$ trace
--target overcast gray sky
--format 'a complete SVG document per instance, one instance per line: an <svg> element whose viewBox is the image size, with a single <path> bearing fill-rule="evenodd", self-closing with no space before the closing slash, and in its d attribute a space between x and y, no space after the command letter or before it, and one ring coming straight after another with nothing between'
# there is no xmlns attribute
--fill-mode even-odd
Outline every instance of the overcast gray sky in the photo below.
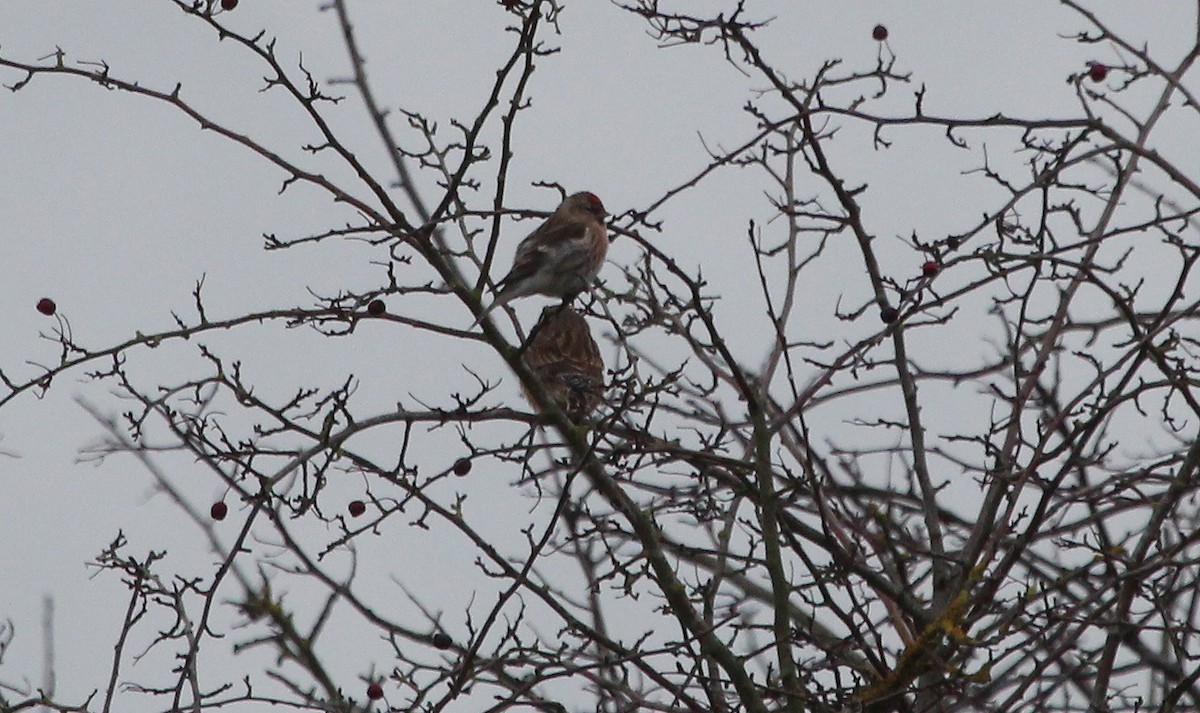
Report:
<svg viewBox="0 0 1200 713"><path fill-rule="evenodd" d="M353 213L302 185L280 194L281 172L164 105L67 77L39 77L19 92L0 91L0 305L0 367L13 380L36 373L29 363L54 364L55 344L38 338L55 324L33 308L40 297L52 297L78 340L95 348L171 325L171 311L191 316L191 292L201 276L210 317L311 303L310 289L322 295L383 285L378 251L340 244L265 253L262 233L294 238L355 220ZM80 451L96 441L101 429L75 401L81 398L112 414L123 408L106 387L75 375L56 381L44 400L26 396L0 411L0 493L0 617L15 621L18 635L0 667L0 684L39 683L42 641L37 631L43 594L55 596L59 697L77 701L103 682L127 594L113 577L92 578L85 566L121 528L140 547L166 547L175 561L203 566L214 559L196 529L129 458L79 464ZM741 107L764 83L737 73L713 47L658 48L636 18L601 0L565 0L560 53L542 60L529 88L533 103L517 128L508 204L550 210L555 196L529 184L544 180L600 194L612 214L644 206L708 162L701 143L730 147L751 137L755 125ZM747 12L773 21L758 36L771 61L795 77L811 76L826 58L869 69L879 51L870 29L885 23L900 72L913 72L913 82L886 100L899 114L926 85L926 111L957 115L1078 116L1079 107L1067 78L1091 60L1118 62L1112 51L1063 39L1085 27L1055 2L821 2L750 0ZM68 61L106 61L114 75L166 90L181 81L183 97L212 117L295 158L313 137L273 92L259 93L263 70L164 1L6 0L0 6L0 55L31 62L62 48ZM422 112L449 132L451 119L474 116L513 40L503 8L486 0L356 0L350 3L372 83L382 103ZM499 379L505 372L491 353L367 324L349 339L317 339L311 332L270 327L209 337L204 342L243 362L263 389L287 394L301 378L331 387L353 372L362 382L360 407L384 410L409 394L435 401L472 383L460 363ZM915 231L929 240L964 229L979 217L992 185L961 173L977 165L979 154L952 149L934 131L893 132L894 148L876 153L864 139L837 144L850 178L871 183L863 199L868 222L899 275L917 270L921 261L900 239ZM759 179L729 171L668 205L659 245L686 264L702 264L713 292L727 297L717 317L728 326L759 304L744 241L747 220L771 215ZM298 60L321 82L346 78L349 67L334 17L316 0L243 0L225 20L234 28L277 36L280 61L293 68ZM472 595L471 553L429 534L407 532L363 545L361 562L389 562L394 568L377 572L381 602L395 596L388 579L400 571L420 574L410 585L435 608L460 612ZM1094 3L1114 27L1163 57L1175 57L1189 41L1194 3ZM532 502L499 478L477 473L465 483L497 509L494 537L517 548ZM350 97L329 115L367 166L386 176L389 164L350 86L330 88ZM858 304L867 293L847 253L848 273L827 270L810 289L814 314L828 315L839 297ZM193 344L134 353L147 384L200 370ZM346 679L366 670L385 648L347 635ZM509 222L500 249L505 264L531 224ZM222 493L206 480L183 485L202 510ZM609 257L626 265L637 256L629 241L616 241ZM762 339L734 346L750 362L762 356ZM1180 126L1162 135L1194 147L1197 133ZM430 450L429 469L445 468L448 451ZM471 320L465 307L444 319L464 328ZM764 336L766 325L746 320L747 335ZM983 355L987 345L956 342L956 348ZM519 308L530 317L545 303L533 300ZM131 695L125 711L148 705ZM0 70L5 85L22 77ZM946 418L987 418L950 411ZM362 485L346 483L347 500Z"/></svg>

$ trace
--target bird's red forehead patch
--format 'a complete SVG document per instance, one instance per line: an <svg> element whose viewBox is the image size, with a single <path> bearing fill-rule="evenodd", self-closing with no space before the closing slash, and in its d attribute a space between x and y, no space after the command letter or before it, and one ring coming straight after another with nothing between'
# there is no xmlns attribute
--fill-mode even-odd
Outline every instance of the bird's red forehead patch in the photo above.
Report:
<svg viewBox="0 0 1200 713"><path fill-rule="evenodd" d="M604 208L600 198L595 194L590 192L586 192L585 195L586 198L593 208Z"/></svg>

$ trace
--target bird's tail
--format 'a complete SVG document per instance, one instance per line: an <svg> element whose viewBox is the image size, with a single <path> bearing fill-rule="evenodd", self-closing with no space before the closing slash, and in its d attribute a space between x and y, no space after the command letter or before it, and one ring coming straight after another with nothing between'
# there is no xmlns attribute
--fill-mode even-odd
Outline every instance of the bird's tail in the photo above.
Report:
<svg viewBox="0 0 1200 713"><path fill-rule="evenodd" d="M496 309L506 304L518 295L511 293L507 293L501 290L490 305L484 309L469 327L467 331L473 330L480 325L483 320Z"/></svg>

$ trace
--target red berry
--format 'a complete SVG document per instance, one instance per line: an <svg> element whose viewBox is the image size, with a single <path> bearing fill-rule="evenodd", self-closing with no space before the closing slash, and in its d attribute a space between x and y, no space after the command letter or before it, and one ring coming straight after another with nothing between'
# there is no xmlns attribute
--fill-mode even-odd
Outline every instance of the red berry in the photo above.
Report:
<svg viewBox="0 0 1200 713"><path fill-rule="evenodd" d="M1091 63L1088 70L1088 74L1091 79L1096 82L1101 82L1105 80L1108 73L1108 67L1101 63Z"/></svg>
<svg viewBox="0 0 1200 713"><path fill-rule="evenodd" d="M872 37L877 41L885 41L888 37L888 30L884 25L880 24L875 26L872 32Z"/></svg>
<svg viewBox="0 0 1200 713"><path fill-rule="evenodd" d="M472 463L468 458L460 458L454 463L453 468L454 474L460 477L466 476L471 471Z"/></svg>
<svg viewBox="0 0 1200 713"><path fill-rule="evenodd" d="M940 268L938 263L933 260L927 260L922 266L922 274L927 277L931 277L937 274Z"/></svg>
<svg viewBox="0 0 1200 713"><path fill-rule="evenodd" d="M348 510L352 517L359 517L365 513L366 507L363 501L359 500L354 500L349 503Z"/></svg>
<svg viewBox="0 0 1200 713"><path fill-rule="evenodd" d="M881 320L885 323L890 324L896 321L899 317L899 313L897 309L890 306L882 307L880 314Z"/></svg>
<svg viewBox="0 0 1200 713"><path fill-rule="evenodd" d="M213 519L219 521L224 520L228 513L228 505L223 501L218 501L211 506L210 510L210 514Z"/></svg>
<svg viewBox="0 0 1200 713"><path fill-rule="evenodd" d="M377 700L383 697L383 690L381 684L372 682L367 689L367 697L371 700Z"/></svg>
<svg viewBox="0 0 1200 713"><path fill-rule="evenodd" d="M222 9L227 10L233 10L238 4L239 0L221 0L221 5Z"/></svg>
<svg viewBox="0 0 1200 713"><path fill-rule="evenodd" d="M380 316L386 312L386 305L382 300L376 299L368 303L367 310L368 314L375 316Z"/></svg>
<svg viewBox="0 0 1200 713"><path fill-rule="evenodd" d="M55 302L49 298L41 298L37 303L36 308L41 314L49 316L55 314L57 308Z"/></svg>
<svg viewBox="0 0 1200 713"><path fill-rule="evenodd" d="M442 650L449 648L453 643L451 638L443 632L436 632L432 638L432 642L435 647Z"/></svg>

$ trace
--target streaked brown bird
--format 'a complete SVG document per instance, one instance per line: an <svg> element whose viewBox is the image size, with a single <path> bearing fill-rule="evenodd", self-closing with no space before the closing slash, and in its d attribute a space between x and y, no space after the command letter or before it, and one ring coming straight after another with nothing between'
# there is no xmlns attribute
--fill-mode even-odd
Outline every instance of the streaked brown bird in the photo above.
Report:
<svg viewBox="0 0 1200 713"><path fill-rule="evenodd" d="M522 358L526 366L540 379L548 394L573 421L578 421L590 414L601 402L604 390L604 363L598 346L585 319L566 304L545 307L537 324L531 334L531 340ZM524 395L533 403L532 395L526 390Z"/></svg>
<svg viewBox="0 0 1200 713"><path fill-rule="evenodd" d="M517 298L537 294L560 297L566 300L589 288L599 272L605 258L609 243L603 219L608 214L599 198L591 192L580 192L567 197L550 216L518 245L511 270L499 283L495 299L470 326L471 330L495 309Z"/></svg>

